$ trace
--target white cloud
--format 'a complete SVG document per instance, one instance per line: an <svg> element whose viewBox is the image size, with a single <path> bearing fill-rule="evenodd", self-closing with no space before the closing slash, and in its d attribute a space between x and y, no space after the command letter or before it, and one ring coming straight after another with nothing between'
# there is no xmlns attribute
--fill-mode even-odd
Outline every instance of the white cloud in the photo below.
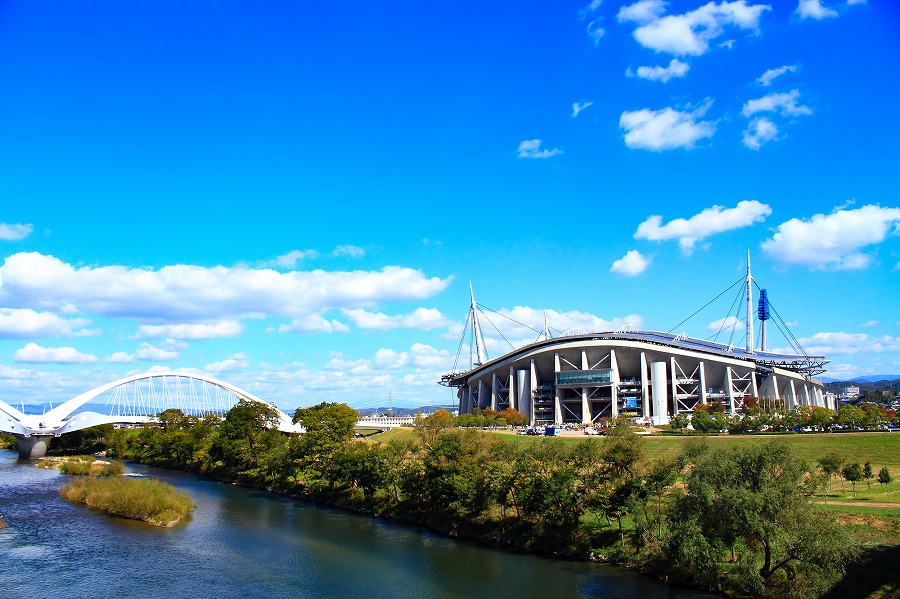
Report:
<svg viewBox="0 0 900 599"><path fill-rule="evenodd" d="M449 369L452 365L451 356L447 350L438 350L428 345L416 343L412 345L408 351L398 352L383 347L377 351L373 363L373 368L380 370L392 370L410 367L421 369Z"/></svg>
<svg viewBox="0 0 900 599"><path fill-rule="evenodd" d="M139 327L138 336L148 338L158 338L169 337L179 339L188 339L192 340L239 336L245 328L239 321L223 321L212 324L179 324L157 325L143 325Z"/></svg>
<svg viewBox="0 0 900 599"><path fill-rule="evenodd" d="M706 209L688 219L676 218L663 225L661 215L652 215L638 226L634 238L655 241L678 239L680 248L686 252L692 251L695 243L713 235L752 225L765 219L772 211L769 205L753 200L745 200L738 203L735 208L726 208L716 205Z"/></svg>
<svg viewBox="0 0 900 599"><path fill-rule="evenodd" d="M829 268L840 269L859 269L867 267L871 261L871 256L862 252L863 248L883 242L890 232L897 233L900 226L900 208L883 208L877 205L868 205L855 209L839 209L827 215L817 214L808 220L794 218L779 225L773 237L763 242L761 247L770 258L785 265L806 267L812 270Z"/></svg>
<svg viewBox="0 0 900 599"><path fill-rule="evenodd" d="M88 336L97 332L81 328L92 322L85 319L64 319L54 314L47 312L39 312L26 308L20 309L0 308L0 338L15 339L69 336Z"/></svg>
<svg viewBox="0 0 900 599"><path fill-rule="evenodd" d="M640 0L637 2L627 6L622 6L617 13L617 18L619 22L632 22L640 24L645 24L657 20L665 11L666 2L662 0Z"/></svg>
<svg viewBox="0 0 900 599"><path fill-rule="evenodd" d="M746 0L736 0L731 2L725 1L719 3L711 2L685 14L662 16L660 5L655 3L639 4L623 8L619 13L619 19L641 23L634 31L633 36L642 46L656 51L669 53L678 56L700 56L709 50L709 43L723 34L726 26L733 26L737 28L754 31L758 30L762 12L772 9L767 5L748 5ZM648 19L655 12L655 19Z"/></svg>
<svg viewBox="0 0 900 599"><path fill-rule="evenodd" d="M879 353L900 352L900 338L885 335L876 337L861 333L831 332L820 332L810 337L798 339L799 343L809 355L821 355L827 357L833 355L849 355L861 353ZM780 349L776 351L792 351L785 349Z"/></svg>
<svg viewBox="0 0 900 599"><path fill-rule="evenodd" d="M0 240L11 241L18 241L23 239L32 233L33 229L33 224L14 224L0 223Z"/></svg>
<svg viewBox="0 0 900 599"><path fill-rule="evenodd" d="M221 361L205 365L204 370L214 373L232 372L243 369L249 365L249 356L244 353L236 353Z"/></svg>
<svg viewBox="0 0 900 599"><path fill-rule="evenodd" d="M601 26L602 22L602 17L593 20L587 25L586 30L587 35L593 40L595 45L599 45L599 40L606 34L605 29Z"/></svg>
<svg viewBox="0 0 900 599"><path fill-rule="evenodd" d="M750 121L747 128L743 133L743 143L747 148L758 151L762 145L776 138L779 132L777 125L766 117L759 117Z"/></svg>
<svg viewBox="0 0 900 599"><path fill-rule="evenodd" d="M709 101L692 112L682 112L669 107L656 111L645 109L622 113L619 126L626 132L624 138L627 147L634 149L645 149L653 151L660 151L678 148L692 149L698 141L712 136L715 132L716 126L715 122L697 120L704 115L713 102Z"/></svg>
<svg viewBox="0 0 900 599"><path fill-rule="evenodd" d="M857 325L861 328L868 328L880 325L880 321L876 320L871 320L864 323Z"/></svg>
<svg viewBox="0 0 900 599"><path fill-rule="evenodd" d="M690 68L689 64L673 58L667 67L657 66L652 67L644 66L637 67L636 73L630 70L625 71L627 76L636 76L640 78L667 83L670 79L684 77L688 72Z"/></svg>
<svg viewBox="0 0 900 599"><path fill-rule="evenodd" d="M583 103L576 102L572 104L572 117L574 118L578 116L582 111L593 105L593 102L587 101Z"/></svg>
<svg viewBox="0 0 900 599"><path fill-rule="evenodd" d="M796 11L802 19L810 18L820 20L839 16L836 11L823 5L820 0L799 0L798 6Z"/></svg>
<svg viewBox="0 0 900 599"><path fill-rule="evenodd" d="M285 268L293 269L300 260L317 256L318 252L315 250L310 249L308 250L293 250L277 257L269 264Z"/></svg>
<svg viewBox="0 0 900 599"><path fill-rule="evenodd" d="M343 311L346 316L351 319L356 326L362 329L379 330L387 330L401 328L410 328L422 330L428 330L448 326L450 321L442 315L440 311L433 308L429 309L421 307L409 314L391 316L378 312L373 312L362 309Z"/></svg>
<svg viewBox="0 0 900 599"><path fill-rule="evenodd" d="M846 3L848 6L853 5L858 5L867 3L867 0L847 0Z"/></svg>
<svg viewBox="0 0 900 599"><path fill-rule="evenodd" d="M622 317L615 317L609 320L588 313L577 311L560 312L552 309L543 310L521 306L517 306L512 309L502 309L497 311L501 316L490 313L479 318L489 318L493 326L486 324L482 319L482 331L488 343L504 353L510 349L495 328L499 329L503 336L516 346L535 341L539 331L543 331L545 315L548 326L555 331L566 331L572 329L582 329L592 332L598 332L615 330L625 325L643 326L643 320L641 316L633 314Z"/></svg>
<svg viewBox="0 0 900 599"><path fill-rule="evenodd" d="M298 333L346 333L351 329L345 324L336 320L327 320L322 316L317 314L313 314L300 318L294 319L291 323L279 325L278 330L279 333L297 332Z"/></svg>
<svg viewBox="0 0 900 599"><path fill-rule="evenodd" d="M788 72L794 73L799 67L796 65L787 65L774 69L769 69L756 80L761 85L766 87L770 86L772 81L776 78Z"/></svg>
<svg viewBox="0 0 900 599"><path fill-rule="evenodd" d="M359 258L365 256L365 251L364 249L354 245L346 244L348 245L343 245L337 246L333 252L333 256L343 257Z"/></svg>
<svg viewBox="0 0 900 599"><path fill-rule="evenodd" d="M549 149L540 149L541 143L542 143L540 139L535 139L531 140L525 140L520 143L518 149L518 158L548 158L558 154L562 154L562 150L555 148L551 150Z"/></svg>
<svg viewBox="0 0 900 599"><path fill-rule="evenodd" d="M71 347L43 347L35 343L28 343L26 346L14 352L12 358L18 362L34 363L75 364L85 364L97 362L98 358L94 355L82 353Z"/></svg>
<svg viewBox="0 0 900 599"><path fill-rule="evenodd" d="M622 258L615 261L609 271L614 274L621 277L633 277L645 271L651 262L650 258L643 256L638 250L630 250Z"/></svg>
<svg viewBox="0 0 900 599"><path fill-rule="evenodd" d="M753 100L749 100L743 105L742 112L744 116L749 117L760 112L776 112L788 116L812 115L812 110L806 106L796 104L800 94L799 90L795 89L785 93L771 93L763 97Z"/></svg>
<svg viewBox="0 0 900 599"><path fill-rule="evenodd" d="M295 271L282 273L269 269L218 266L209 268L189 265L166 266L158 270L131 268L123 266L93 266L75 267L52 256L23 252L7 257L0 269L0 306L59 311L71 306L80 311L88 311L108 317L133 318L144 324L169 324L198 323L254 317L277 316L301 318L320 314L330 309L367 307L381 302L418 300L430 297L446 288L452 278L426 278L420 270L390 265L377 271Z"/></svg>
<svg viewBox="0 0 900 599"><path fill-rule="evenodd" d="M727 332L740 329L744 327L744 322L733 316L727 316L729 317L722 318L712 322L707 326L707 330L712 333Z"/></svg>
<svg viewBox="0 0 900 599"><path fill-rule="evenodd" d="M179 351L174 351L154 346L148 343L144 343L139 346L134 355L138 359L144 361L172 361L178 359L180 355Z"/></svg>
<svg viewBox="0 0 900 599"><path fill-rule="evenodd" d="M112 363L133 363L135 359L135 356L126 352L116 352L104 359L105 362Z"/></svg>

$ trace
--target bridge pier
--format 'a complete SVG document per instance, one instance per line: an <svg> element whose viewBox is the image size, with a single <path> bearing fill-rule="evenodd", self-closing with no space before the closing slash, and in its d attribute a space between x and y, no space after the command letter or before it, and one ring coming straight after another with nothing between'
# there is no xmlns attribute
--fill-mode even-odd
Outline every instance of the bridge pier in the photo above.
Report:
<svg viewBox="0 0 900 599"><path fill-rule="evenodd" d="M20 459L38 459L44 457L50 445L54 435L49 435L35 434L27 436L13 433L17 441Z"/></svg>

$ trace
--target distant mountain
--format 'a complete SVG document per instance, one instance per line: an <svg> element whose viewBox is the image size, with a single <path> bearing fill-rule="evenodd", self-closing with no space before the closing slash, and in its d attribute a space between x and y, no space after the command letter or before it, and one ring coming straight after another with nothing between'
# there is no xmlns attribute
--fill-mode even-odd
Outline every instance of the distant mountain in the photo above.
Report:
<svg viewBox="0 0 900 599"><path fill-rule="evenodd" d="M900 380L900 375L871 375L869 376L857 377L850 379L838 379L830 377L820 377L820 380L824 383L836 383L841 382L850 384L851 383L875 383L895 381Z"/></svg>

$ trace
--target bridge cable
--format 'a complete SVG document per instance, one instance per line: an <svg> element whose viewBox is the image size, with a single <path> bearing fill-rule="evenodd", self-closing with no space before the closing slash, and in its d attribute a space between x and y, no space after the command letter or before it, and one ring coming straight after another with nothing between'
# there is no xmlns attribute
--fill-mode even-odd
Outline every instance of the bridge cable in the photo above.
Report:
<svg viewBox="0 0 900 599"><path fill-rule="evenodd" d="M746 279L743 276L723 291L718 295L681 322L667 331L667 334L671 334L675 330L679 328L684 324L727 292L731 290L734 286Z"/></svg>

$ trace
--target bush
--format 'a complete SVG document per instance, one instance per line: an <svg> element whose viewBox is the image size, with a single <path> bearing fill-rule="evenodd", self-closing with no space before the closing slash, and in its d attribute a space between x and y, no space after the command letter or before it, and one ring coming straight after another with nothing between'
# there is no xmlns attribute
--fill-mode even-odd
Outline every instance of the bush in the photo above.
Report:
<svg viewBox="0 0 900 599"><path fill-rule="evenodd" d="M136 479L121 477L85 477L75 479L60 489L60 495L67 500L105 511L111 514L145 521L158 526L170 526L182 519L196 505L186 493L178 491L171 485L155 479L144 478Z"/></svg>

